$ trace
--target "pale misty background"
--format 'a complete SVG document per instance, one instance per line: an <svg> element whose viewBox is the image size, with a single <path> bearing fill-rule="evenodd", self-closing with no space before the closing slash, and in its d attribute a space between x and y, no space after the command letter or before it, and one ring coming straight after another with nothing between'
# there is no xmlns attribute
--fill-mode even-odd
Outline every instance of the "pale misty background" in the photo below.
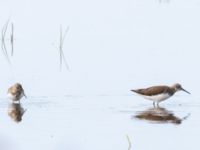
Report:
<svg viewBox="0 0 200 150"><path fill-rule="evenodd" d="M4 26L7 20L14 23L14 55L11 59L12 67L8 63L2 53L0 57L0 88L1 106L2 112L7 105L6 93L9 86L16 82L21 82L29 99L22 102L30 108L25 115L29 121L25 121L20 124L5 124L1 126L2 141L11 141L17 145L14 149L57 149L62 149L62 145L72 149L111 149L120 150L127 149L128 144L124 135L129 133L133 140L133 150L149 149L149 145L144 142L157 144L158 149L170 149L173 144L179 149L189 149L191 145L195 147L200 134L196 127L192 133L189 129L190 124L186 125L186 133L179 128L172 126L166 127L168 132L166 139L172 137L184 138L177 142L172 141L165 147L159 144L159 139L148 141L150 133L162 137L159 125L141 128L132 128L134 123L130 118L130 114L111 114L107 108L107 102L110 107L126 109L141 103L151 105L151 103L140 98L131 93L130 89L162 84L170 85L178 82L182 84L184 88L191 92L191 97L182 92L178 94L182 99L175 98L181 104L181 99L188 104L198 102L199 94L200 72L198 71L200 50L200 0L103 0L99 1L87 0L9 0L0 0L0 29ZM60 72L59 67L59 36L60 24L64 30L69 26L70 28L64 43L63 50L70 69L68 70L63 66ZM66 115L76 119L67 130L62 119ZM186 138L194 135L194 140L189 141L188 145L180 145ZM43 106L41 111L39 106L42 97L49 104ZM120 124L118 117L122 119L126 118L129 125ZM73 106L79 110L75 116L70 114ZM46 137L50 136L57 138L53 142ZM53 112L54 116L48 116L48 110ZM44 118L48 120L45 125L41 125ZM178 132L174 135L170 133L171 129ZM47 114L41 117L39 113L43 111ZM43 127L38 126L32 129L33 124L39 124ZM140 134L150 130L147 136ZM107 96L106 100L101 100L101 96ZM103 124L111 119L113 123ZM4 121L10 122L6 115ZM200 113L195 108L196 116ZM97 121L98 117L106 119ZM175 101L170 101L165 104L171 104ZM87 96L91 100L85 101ZM59 98L60 104L56 104ZM79 101L80 96L84 99ZM90 129L91 123L94 128ZM61 109L66 107L66 111ZM53 132L49 136L49 131ZM64 139L68 141L66 145ZM59 117L60 112L63 116ZM9 39L9 30L7 37ZM78 116L83 113L82 117ZM87 123L80 123L90 121Z"/></svg>

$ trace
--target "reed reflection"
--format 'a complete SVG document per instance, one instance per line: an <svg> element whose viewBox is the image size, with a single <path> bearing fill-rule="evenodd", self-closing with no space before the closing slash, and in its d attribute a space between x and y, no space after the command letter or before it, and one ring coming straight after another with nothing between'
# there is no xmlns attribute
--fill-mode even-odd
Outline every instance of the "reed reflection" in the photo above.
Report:
<svg viewBox="0 0 200 150"><path fill-rule="evenodd" d="M167 108L159 107L153 107L143 111L139 111L134 117L141 120L145 120L149 121L153 123L166 123L181 124L183 120L187 119L188 118L190 114L189 114L182 118L180 118L176 116L175 116L173 112L166 109Z"/></svg>
<svg viewBox="0 0 200 150"><path fill-rule="evenodd" d="M20 103L10 103L8 107L8 114L11 118L12 120L18 123L22 121L22 117L26 111L22 106Z"/></svg>

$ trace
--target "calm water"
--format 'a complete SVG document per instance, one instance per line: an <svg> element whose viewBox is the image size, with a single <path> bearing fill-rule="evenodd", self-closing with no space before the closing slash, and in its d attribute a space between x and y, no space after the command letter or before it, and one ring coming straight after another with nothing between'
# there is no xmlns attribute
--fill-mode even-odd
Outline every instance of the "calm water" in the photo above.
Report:
<svg viewBox="0 0 200 150"><path fill-rule="evenodd" d="M197 149L200 136L199 125L200 103L199 88L200 78L199 65L200 47L199 43L200 35L200 0L194 0L105 0L98 1L86 0L77 0L73 1L65 0L26 0L10 1L0 0L0 30L2 30L9 19L8 27L5 37L5 43L11 63L10 66L1 50L0 57L0 150L101 150L129 150L128 136L131 143L131 150L179 150ZM183 92L176 93L174 97L165 102L161 103L160 108L154 109L152 103L130 92L130 89L162 84L171 85L178 82L192 94L188 95ZM21 104L11 104L6 96L7 88L16 82L22 83L28 98L22 99ZM70 69L67 69L63 65L61 72L59 66L59 49L60 25L65 30L69 25L69 30L64 41L63 50ZM10 37L13 22L14 28L14 53L11 57ZM1 47L3 45L1 36Z"/></svg>
<svg viewBox="0 0 200 150"><path fill-rule="evenodd" d="M57 97L36 97L27 99L22 101L21 105L17 104L1 103L1 108L0 110L1 116L0 120L1 124L1 144L6 149L23 149L62 149L117 149L121 150L128 149L128 143L126 135L128 135L132 144L132 149L168 149L174 149L174 147L181 149L186 149L190 148L195 149L198 145L198 139L200 135L199 126L199 117L198 115L200 103L190 96L176 96L167 102L161 104L161 108L153 109L151 102L138 97L134 95L128 95L122 96L118 95L88 96L74 96Z"/></svg>

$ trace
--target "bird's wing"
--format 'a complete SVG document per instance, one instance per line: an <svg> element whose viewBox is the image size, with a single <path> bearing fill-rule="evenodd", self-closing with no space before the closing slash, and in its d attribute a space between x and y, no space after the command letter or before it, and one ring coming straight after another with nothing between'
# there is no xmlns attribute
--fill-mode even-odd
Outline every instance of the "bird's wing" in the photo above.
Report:
<svg viewBox="0 0 200 150"><path fill-rule="evenodd" d="M146 89L142 89L130 90L132 91L139 94L144 95L150 96L159 94L165 92L167 92L169 89L169 87L165 86L152 86L154 87L144 88Z"/></svg>

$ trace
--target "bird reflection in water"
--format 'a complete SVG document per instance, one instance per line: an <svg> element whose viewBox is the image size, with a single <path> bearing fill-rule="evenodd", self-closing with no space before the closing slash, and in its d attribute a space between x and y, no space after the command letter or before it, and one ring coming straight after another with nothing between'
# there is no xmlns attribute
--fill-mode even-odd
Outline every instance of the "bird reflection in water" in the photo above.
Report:
<svg viewBox="0 0 200 150"><path fill-rule="evenodd" d="M133 117L143 120L145 120L150 121L156 123L166 123L181 124L183 120L187 119L188 118L190 114L189 114L186 116L182 118L176 117L173 113L173 112L161 107L152 107L154 108L150 108L144 111L137 112L139 113Z"/></svg>
<svg viewBox="0 0 200 150"><path fill-rule="evenodd" d="M26 110L22 107L20 103L10 103L8 109L8 114L11 118L12 120L18 123L22 121L22 117L24 114Z"/></svg>

